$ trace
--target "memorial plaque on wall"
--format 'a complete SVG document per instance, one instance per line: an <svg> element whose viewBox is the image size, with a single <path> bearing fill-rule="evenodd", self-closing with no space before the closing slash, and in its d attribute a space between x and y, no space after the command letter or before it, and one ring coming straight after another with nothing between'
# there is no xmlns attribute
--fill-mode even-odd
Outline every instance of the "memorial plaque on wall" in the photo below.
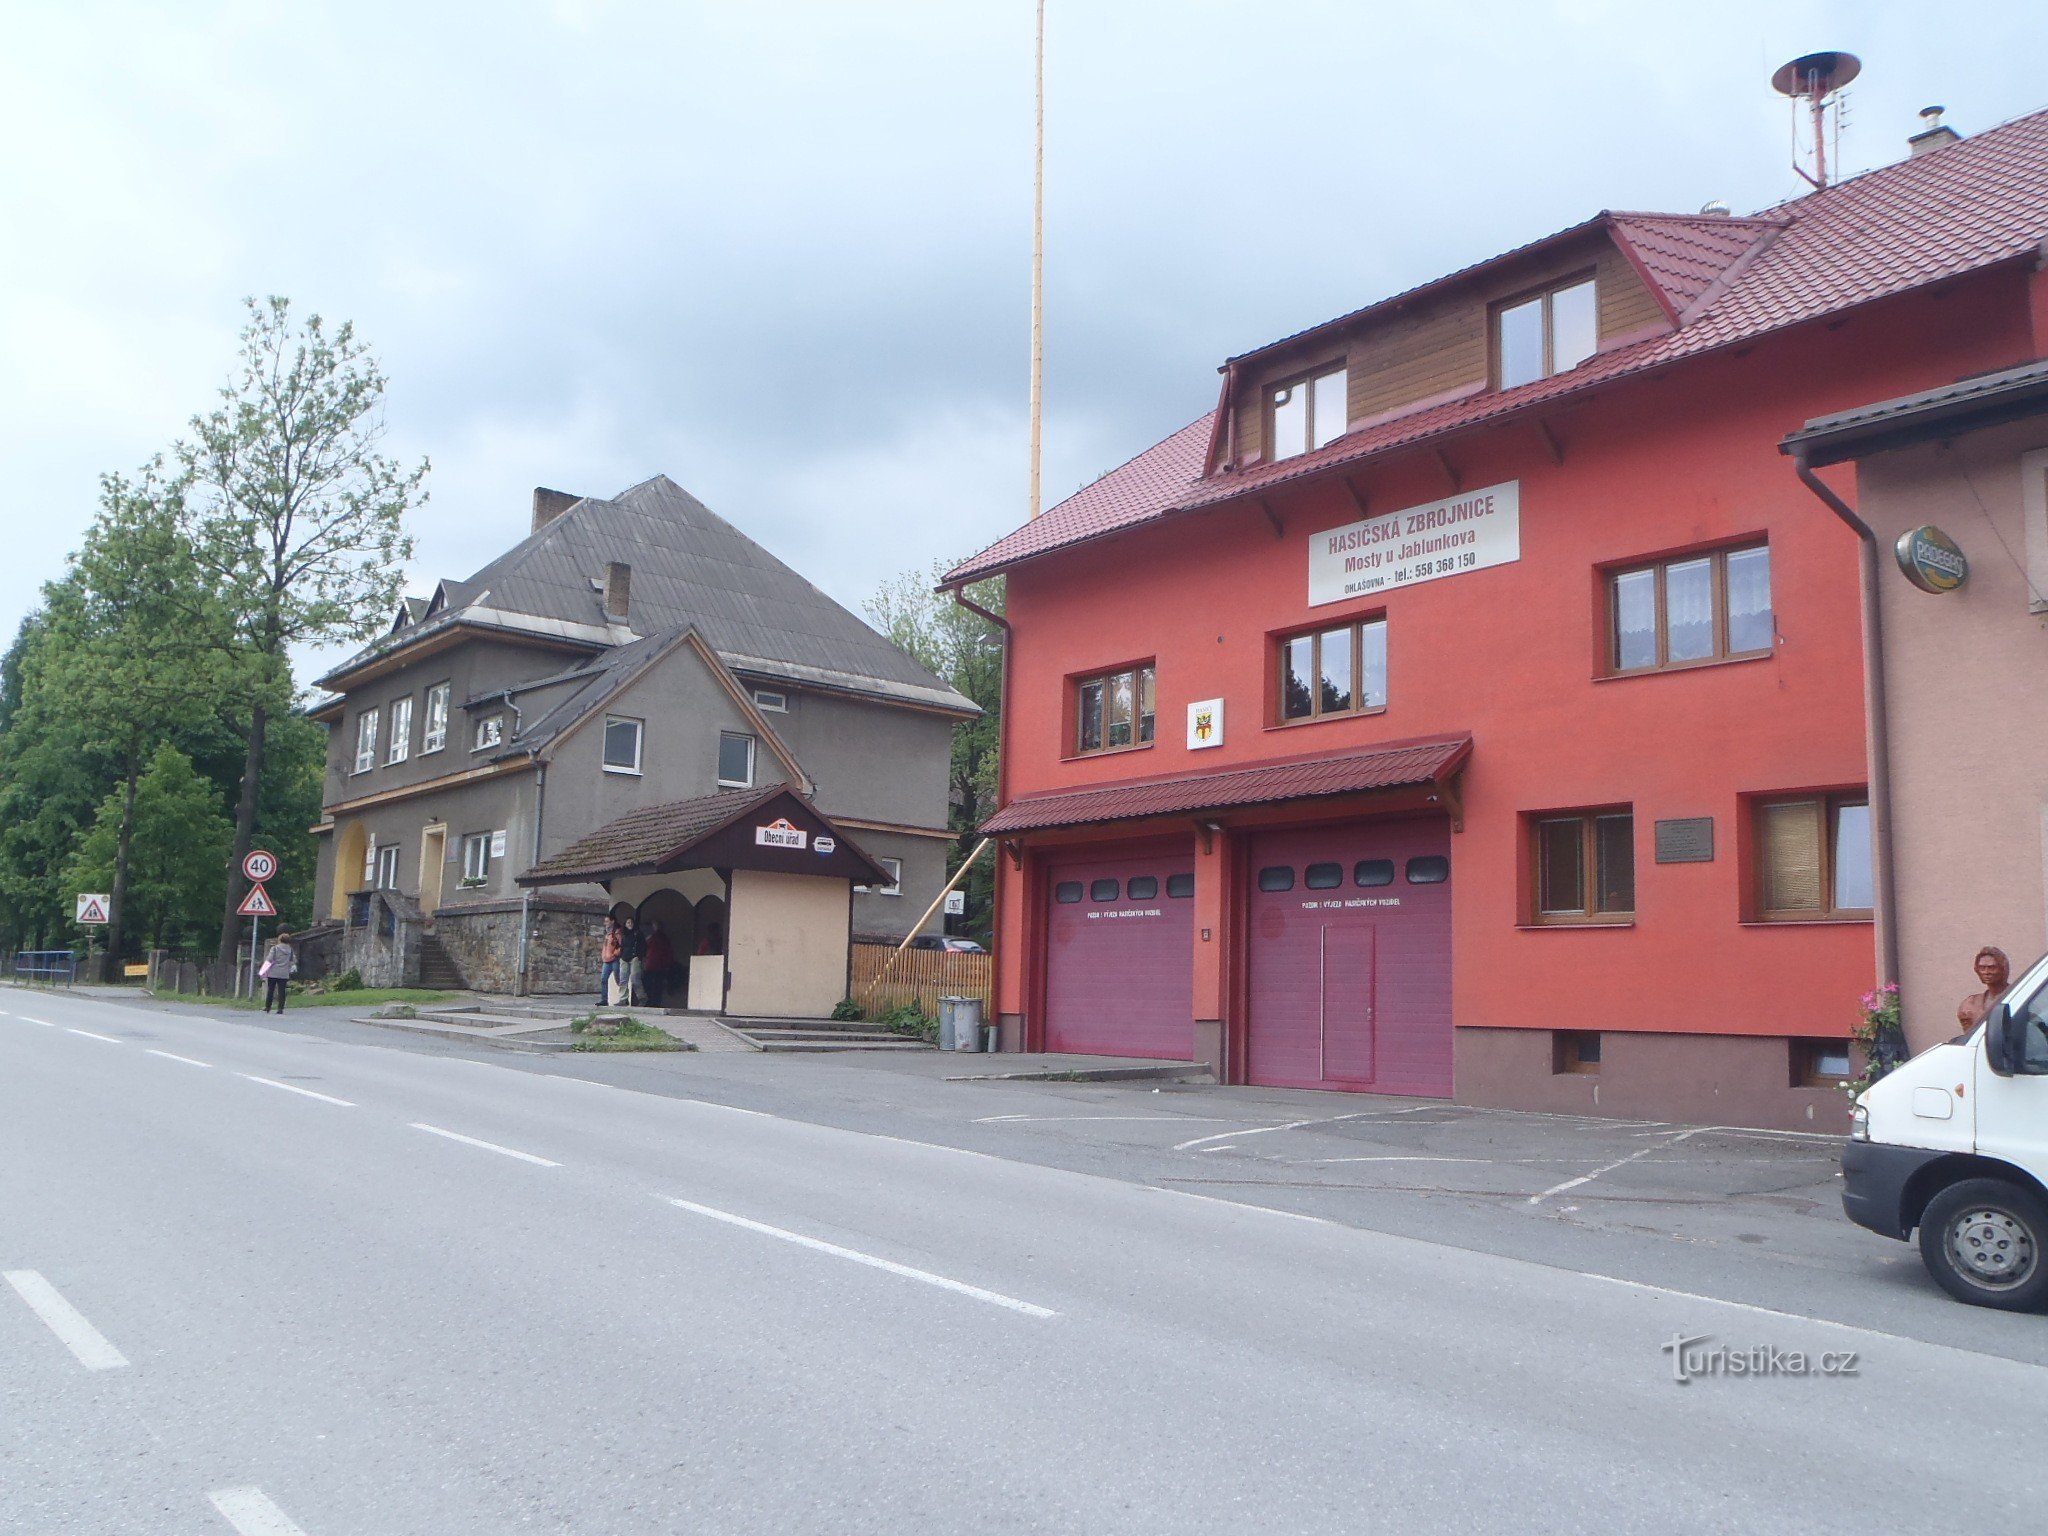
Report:
<svg viewBox="0 0 2048 1536"><path fill-rule="evenodd" d="M1655 859L1658 864L1697 862L1711 862L1714 858L1713 817L1657 820L1654 825L1655 843Z"/></svg>

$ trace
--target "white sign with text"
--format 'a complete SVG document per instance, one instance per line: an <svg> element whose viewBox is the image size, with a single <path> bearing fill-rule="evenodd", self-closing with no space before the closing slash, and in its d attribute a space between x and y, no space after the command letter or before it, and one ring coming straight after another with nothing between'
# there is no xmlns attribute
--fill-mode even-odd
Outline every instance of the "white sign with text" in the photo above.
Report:
<svg viewBox="0 0 2048 1536"><path fill-rule="evenodd" d="M1423 505L1392 511L1310 535L1308 555L1308 604L1313 607L1362 597L1389 590L1519 560L1519 481L1508 481Z"/></svg>

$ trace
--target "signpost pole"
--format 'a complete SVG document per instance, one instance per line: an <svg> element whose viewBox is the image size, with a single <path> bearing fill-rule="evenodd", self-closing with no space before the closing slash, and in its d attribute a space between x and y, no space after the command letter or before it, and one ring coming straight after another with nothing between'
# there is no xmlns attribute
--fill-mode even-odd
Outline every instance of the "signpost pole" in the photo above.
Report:
<svg viewBox="0 0 2048 1536"><path fill-rule="evenodd" d="M251 919L251 939L248 975L248 996L253 1000L256 993L260 923L260 918L252 914Z"/></svg>

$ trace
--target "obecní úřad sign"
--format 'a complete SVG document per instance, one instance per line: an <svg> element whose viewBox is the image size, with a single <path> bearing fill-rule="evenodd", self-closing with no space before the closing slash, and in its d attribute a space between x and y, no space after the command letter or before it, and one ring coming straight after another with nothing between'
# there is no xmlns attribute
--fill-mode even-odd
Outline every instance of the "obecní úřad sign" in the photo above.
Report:
<svg viewBox="0 0 2048 1536"><path fill-rule="evenodd" d="M1511 481L1466 492L1440 501L1384 513L1311 535L1308 554L1308 604L1313 607L1372 595L1383 591L1513 562L1519 559L1519 481Z"/></svg>

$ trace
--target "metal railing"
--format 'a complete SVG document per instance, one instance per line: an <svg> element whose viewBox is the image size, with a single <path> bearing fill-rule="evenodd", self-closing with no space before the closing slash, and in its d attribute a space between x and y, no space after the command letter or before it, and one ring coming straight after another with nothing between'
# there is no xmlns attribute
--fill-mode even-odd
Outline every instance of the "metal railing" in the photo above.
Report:
<svg viewBox="0 0 2048 1536"><path fill-rule="evenodd" d="M72 985L76 982L77 956L75 950L17 951L14 966L14 979L33 985Z"/></svg>

